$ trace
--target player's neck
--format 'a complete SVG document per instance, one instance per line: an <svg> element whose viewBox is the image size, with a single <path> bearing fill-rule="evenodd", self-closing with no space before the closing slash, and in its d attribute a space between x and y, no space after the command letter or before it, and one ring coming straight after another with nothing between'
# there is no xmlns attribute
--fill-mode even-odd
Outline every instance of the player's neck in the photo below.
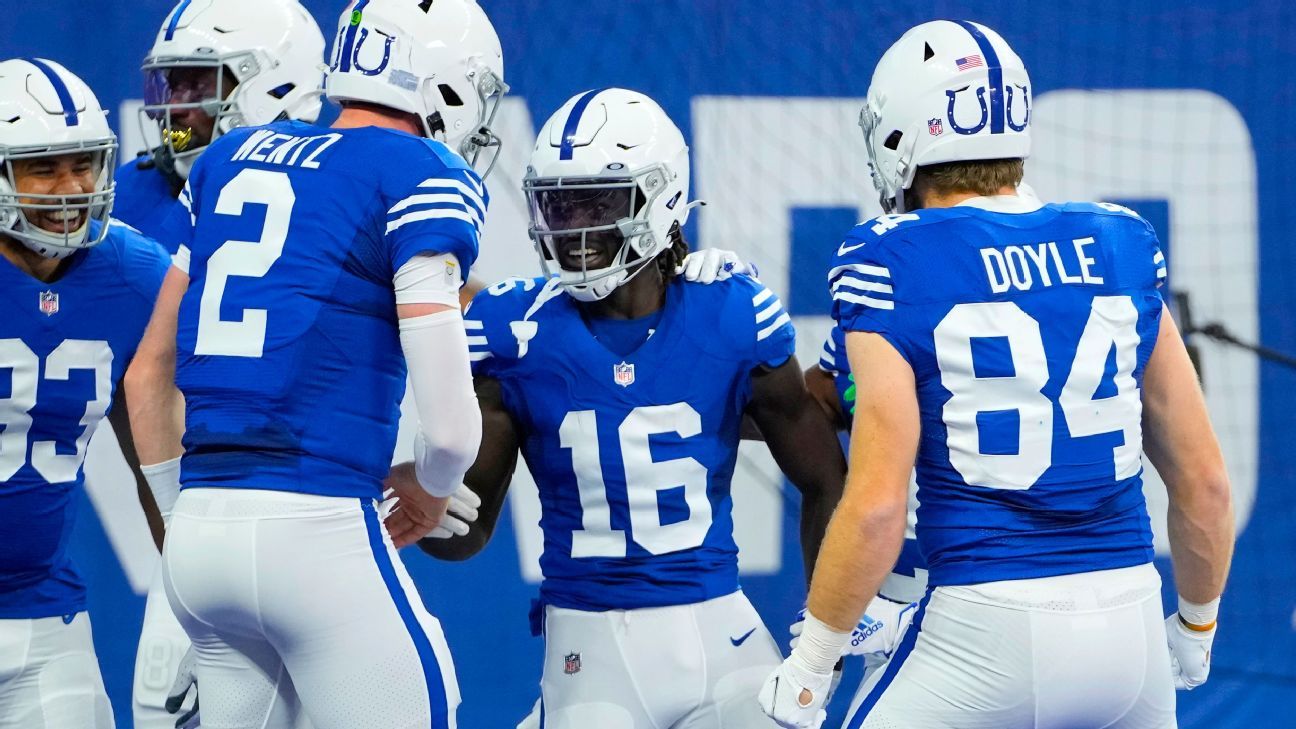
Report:
<svg viewBox="0 0 1296 729"><path fill-rule="evenodd" d="M46 258L31 250L14 239L7 237L0 237L0 254L22 272L47 284L58 277L63 260Z"/></svg>
<svg viewBox="0 0 1296 729"><path fill-rule="evenodd" d="M387 128L405 132L417 136L423 136L423 129L415 115L402 112L371 104L356 104L348 103L331 126L336 129L345 128L376 127Z"/></svg>
<svg viewBox="0 0 1296 729"><path fill-rule="evenodd" d="M922 208L933 209L954 207L968 200L984 196L978 193L965 191L941 192L933 190L926 190L921 195ZM1017 195L1016 188L1005 186L994 195Z"/></svg>
<svg viewBox="0 0 1296 729"><path fill-rule="evenodd" d="M618 319L624 320L642 318L659 310L664 305L666 286L666 282L658 266L652 260L645 264L648 268L637 275L629 282L619 287L604 299L579 304L585 316L591 318Z"/></svg>

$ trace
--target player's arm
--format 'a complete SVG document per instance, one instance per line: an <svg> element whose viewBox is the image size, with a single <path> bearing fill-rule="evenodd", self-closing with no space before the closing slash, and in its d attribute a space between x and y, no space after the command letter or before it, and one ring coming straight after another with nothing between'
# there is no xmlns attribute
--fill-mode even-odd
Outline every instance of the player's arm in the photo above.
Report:
<svg viewBox="0 0 1296 729"><path fill-rule="evenodd" d="M835 432L819 404L808 390L800 366L795 357L791 357L782 365L772 369L755 371L752 380L752 398L747 407L747 413L760 431L780 468L802 494L800 533L803 556L807 576L811 575L832 512L841 495L846 472L846 464Z"/></svg>
<svg viewBox="0 0 1296 729"><path fill-rule="evenodd" d="M482 443L476 460L464 477L464 484L481 499L477 520L470 524L468 533L443 539L423 539L418 544L423 551L439 559L455 561L466 560L481 551L490 540L503 507L506 494L517 465L519 440L517 426L504 404L499 381L492 377L476 376L474 380L482 417Z"/></svg>
<svg viewBox="0 0 1296 729"><path fill-rule="evenodd" d="M114 395L113 405L107 416L118 442L125 460L133 475L137 489L137 494L152 536L157 547L161 552L164 538L164 521L145 476L141 470L139 458L135 448L123 387L119 384Z"/></svg>
<svg viewBox="0 0 1296 729"><path fill-rule="evenodd" d="M135 354L125 372L122 385L126 407L119 409L125 420L120 427L113 421L118 433L129 431L132 437L122 440L131 442L143 476L147 481L157 508L164 519L169 516L179 494L179 462L183 449L181 443L184 427L184 400L175 383L176 335L179 306L189 284L189 276L182 270L172 265L163 281L151 318Z"/></svg>
<svg viewBox="0 0 1296 729"><path fill-rule="evenodd" d="M1157 343L1146 367L1143 386L1143 420L1144 450L1165 482L1169 498L1168 529L1176 584L1181 600L1196 605L1214 605L1222 593L1230 564L1234 542L1234 522L1229 481L1218 441L1213 431L1197 376L1177 327L1168 310L1163 310Z"/></svg>
<svg viewBox="0 0 1296 729"><path fill-rule="evenodd" d="M442 256L417 256L396 275L397 307L401 345L408 367L411 389L419 424L415 436L413 468L408 473L394 468L386 483L401 500L384 522L397 549L414 543L437 527L444 516L451 496L459 487L465 472L476 457L481 437L481 423L478 403L472 384L466 332L455 292L445 292L446 303L428 303L435 295L426 296L420 303L401 303L402 298L421 298L409 295L413 281L436 278L434 271L443 270Z"/></svg>
<svg viewBox="0 0 1296 729"><path fill-rule="evenodd" d="M817 363L807 368L804 373L806 387L836 431L845 430L847 425L846 416L843 412L841 402L838 396L833 374L825 370Z"/></svg>
<svg viewBox="0 0 1296 729"><path fill-rule="evenodd" d="M852 466L847 477L845 491L829 526L814 575L808 605L809 613L836 631L849 634L899 555L904 535L909 480L921 431L915 380L909 364L884 337L874 333L850 332L845 339L852 371L871 373L857 385L857 402L850 447Z"/></svg>
<svg viewBox="0 0 1296 729"><path fill-rule="evenodd" d="M845 336L851 371L870 373L858 385L851 443L851 466L842 498L832 518L816 564L800 639L789 657L769 676L759 695L765 713L795 711L786 696L795 697L795 706L808 711L819 711L831 690L833 670L860 618L898 556L903 542L909 477L915 459L920 433L920 421L914 372L898 351L880 334L851 331ZM779 693L785 685L791 693Z"/></svg>

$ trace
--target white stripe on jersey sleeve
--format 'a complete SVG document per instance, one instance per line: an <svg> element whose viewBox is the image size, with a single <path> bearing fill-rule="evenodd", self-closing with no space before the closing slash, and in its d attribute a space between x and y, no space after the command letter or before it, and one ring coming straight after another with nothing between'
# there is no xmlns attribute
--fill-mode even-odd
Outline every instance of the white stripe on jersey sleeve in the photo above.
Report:
<svg viewBox="0 0 1296 729"><path fill-rule="evenodd" d="M757 312L755 322L760 324L772 318L783 310L781 303L777 298L772 301L771 300L764 309Z"/></svg>
<svg viewBox="0 0 1296 729"><path fill-rule="evenodd" d="M488 351L481 351L477 352L469 351L470 362L478 362L483 361L492 357L492 353Z"/></svg>
<svg viewBox="0 0 1296 729"><path fill-rule="evenodd" d="M831 335L825 341L819 361L820 370L831 373L836 373L835 356L835 344Z"/></svg>
<svg viewBox="0 0 1296 729"><path fill-rule="evenodd" d="M834 294L834 299L867 306L880 309L890 310L894 309L894 301L882 299L864 295L857 295L844 291Z"/></svg>
<svg viewBox="0 0 1296 729"><path fill-rule="evenodd" d="M847 274L840 277L832 286L832 290L834 294L842 287L846 287L865 292L869 291L888 294L893 293L892 285L888 284L870 281L866 281Z"/></svg>
<svg viewBox="0 0 1296 729"><path fill-rule="evenodd" d="M484 213L487 207L483 199L483 192L481 188L474 185L467 184L460 180L451 178L430 178L419 184L419 190L428 191L442 189L459 193L476 206L479 211Z"/></svg>
<svg viewBox="0 0 1296 729"><path fill-rule="evenodd" d="M389 234L407 224L424 220L437 219L454 219L461 220L473 226L476 231L480 232L475 216L463 210L449 209L428 209L408 213L395 220L388 223L385 232Z"/></svg>
<svg viewBox="0 0 1296 729"><path fill-rule="evenodd" d="M478 209L466 203L462 195L451 193L441 193L439 194L420 194L411 196L398 203L387 212L389 220L397 214L411 207L429 204L455 204L473 216L476 226L480 229L484 222Z"/></svg>
<svg viewBox="0 0 1296 729"><path fill-rule="evenodd" d="M757 342L762 341L770 336L782 326L790 323L790 316L785 312L779 315L776 319L764 328L757 332Z"/></svg>
<svg viewBox="0 0 1296 729"><path fill-rule="evenodd" d="M482 330L484 327L482 321L471 319L465 319L464 322L465 329L470 331L475 330Z"/></svg>
<svg viewBox="0 0 1296 729"><path fill-rule="evenodd" d="M773 296L773 292L766 288L761 290L757 295L753 297L753 306L758 307Z"/></svg>
<svg viewBox="0 0 1296 729"><path fill-rule="evenodd" d="M830 282L839 276L847 272L852 272L881 279L890 280L891 276L889 269L884 267L866 264L845 264L832 268L827 275Z"/></svg>

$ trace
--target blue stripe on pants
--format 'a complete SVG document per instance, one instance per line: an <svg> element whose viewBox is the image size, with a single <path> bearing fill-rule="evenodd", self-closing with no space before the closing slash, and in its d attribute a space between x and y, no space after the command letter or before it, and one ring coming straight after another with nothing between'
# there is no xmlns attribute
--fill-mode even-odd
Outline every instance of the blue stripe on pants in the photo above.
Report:
<svg viewBox="0 0 1296 729"><path fill-rule="evenodd" d="M920 633L925 612L933 592L933 588L929 587L918 607L910 627L898 648L884 668L882 676L847 723L844 729L859 729L867 715L876 705L888 687L894 680L906 658L912 653Z"/></svg>
<svg viewBox="0 0 1296 729"><path fill-rule="evenodd" d="M371 499L360 499L371 548L380 573L401 618L415 646L423 671L427 688L432 721L431 729L449 729L449 712L443 677L429 638L417 618L399 579L383 538L382 527Z"/></svg>

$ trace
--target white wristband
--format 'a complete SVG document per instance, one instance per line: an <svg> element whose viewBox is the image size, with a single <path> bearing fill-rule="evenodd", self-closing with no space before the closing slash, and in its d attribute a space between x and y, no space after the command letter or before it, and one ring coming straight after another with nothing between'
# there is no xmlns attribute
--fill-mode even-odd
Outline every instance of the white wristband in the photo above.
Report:
<svg viewBox="0 0 1296 729"><path fill-rule="evenodd" d="M851 636L851 631L839 632L818 619L807 610L804 621L800 638L789 659L791 663L798 668L816 676L829 675L842 656L843 651Z"/></svg>
<svg viewBox="0 0 1296 729"><path fill-rule="evenodd" d="M1179 595L1178 602L1178 614L1183 621L1194 627L1203 628L1214 625L1217 621L1220 602L1219 596L1206 604L1199 604L1191 602Z"/></svg>
<svg viewBox="0 0 1296 729"><path fill-rule="evenodd" d="M169 521L180 491L180 469L181 457L176 458L156 464L141 466L141 471L150 488L158 508L165 523Z"/></svg>

